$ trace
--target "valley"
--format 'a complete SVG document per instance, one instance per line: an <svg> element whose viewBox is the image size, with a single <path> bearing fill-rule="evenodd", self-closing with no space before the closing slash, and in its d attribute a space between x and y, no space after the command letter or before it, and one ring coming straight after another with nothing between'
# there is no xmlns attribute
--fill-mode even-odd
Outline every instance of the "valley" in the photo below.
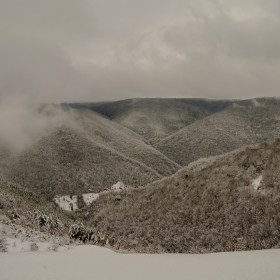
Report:
<svg viewBox="0 0 280 280"><path fill-rule="evenodd" d="M16 150L3 142L0 151L0 172L3 182L8 182L36 195L44 200L43 205L53 205L47 207L46 213L58 213L65 222L65 237L71 224L81 233L74 235L77 242L92 242L92 235L96 230L99 242L106 242L116 250L134 252L157 253L205 253L278 248L280 244L279 231L279 194L278 173L280 125L280 100L271 98L258 98L260 99L222 101L199 99L136 99L114 102L49 105L37 111L38 118L48 118L63 113L64 119L53 126L53 120L44 132L34 136L32 141L22 148ZM0 212L4 220L9 218L6 205ZM3 194L3 201L8 197ZM34 205L31 209L39 208Z"/></svg>

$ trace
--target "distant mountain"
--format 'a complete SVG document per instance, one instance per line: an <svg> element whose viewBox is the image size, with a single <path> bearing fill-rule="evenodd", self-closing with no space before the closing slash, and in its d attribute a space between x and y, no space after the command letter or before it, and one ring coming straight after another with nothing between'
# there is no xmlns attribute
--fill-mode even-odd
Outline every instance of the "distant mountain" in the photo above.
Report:
<svg viewBox="0 0 280 280"><path fill-rule="evenodd" d="M203 157L218 155L249 144L257 143L280 137L280 100L276 99L261 98L251 100L237 101L231 106L220 112L211 115L185 127L171 135L164 138L155 143L154 147L179 164L183 165L187 165L191 162Z"/></svg>
<svg viewBox="0 0 280 280"><path fill-rule="evenodd" d="M113 102L102 103L100 104L94 103L68 104L71 106L77 108L87 108L99 113L139 134L152 143L156 142L157 140L167 136L192 123L205 117L225 109L233 103L232 101L226 101L199 99L174 99L145 98L141 99L131 99Z"/></svg>
<svg viewBox="0 0 280 280"><path fill-rule="evenodd" d="M274 248L280 248L280 175L279 171L280 153L280 140L276 140L242 148L221 156L199 161L181 170L175 175L140 189L125 191L118 194L120 198L116 200L112 194L105 195L93 203L89 211L89 224L95 225L101 231L114 236L119 241L118 246L122 249L139 252L164 252L201 253L225 251L252 250Z"/></svg>
<svg viewBox="0 0 280 280"><path fill-rule="evenodd" d="M100 191L111 186L118 181L122 181L126 184L134 186L145 185L164 176L171 175L181 167L147 144L143 138L128 129L89 110L75 109L64 107L64 112L67 116L67 122L50 129L30 146L15 154L7 149L2 148L0 161L1 173L5 178L41 194L50 199L59 194L78 194Z"/></svg>
<svg viewBox="0 0 280 280"><path fill-rule="evenodd" d="M100 103L102 104L95 103L75 104L70 106L86 107L128 128L144 138L151 143L154 148L158 150L177 163L184 166L191 162L203 157L218 155L249 144L257 143L280 137L280 100L275 98L261 98L245 100L228 100L184 99L152 99L145 98L141 99L132 99L114 102Z"/></svg>

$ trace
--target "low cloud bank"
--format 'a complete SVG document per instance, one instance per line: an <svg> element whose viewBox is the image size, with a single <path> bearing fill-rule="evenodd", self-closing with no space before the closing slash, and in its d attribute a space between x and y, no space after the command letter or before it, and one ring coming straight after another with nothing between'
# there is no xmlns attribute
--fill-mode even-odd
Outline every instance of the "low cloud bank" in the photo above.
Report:
<svg viewBox="0 0 280 280"><path fill-rule="evenodd" d="M42 104L38 105L27 104L5 100L0 103L0 144L14 151L20 151L33 143L37 139L53 128L61 126L67 122L67 113L62 110L60 106L49 104Z"/></svg>

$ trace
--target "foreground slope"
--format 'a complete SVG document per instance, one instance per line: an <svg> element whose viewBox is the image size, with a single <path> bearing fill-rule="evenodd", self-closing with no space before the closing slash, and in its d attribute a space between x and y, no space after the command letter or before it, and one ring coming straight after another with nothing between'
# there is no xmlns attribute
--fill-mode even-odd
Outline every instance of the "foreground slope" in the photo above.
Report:
<svg viewBox="0 0 280 280"><path fill-rule="evenodd" d="M229 108L198 121L163 139L155 143L155 147L171 159L182 165L187 165L191 162L203 157L212 156L225 153L248 144L252 144L274 139L280 137L280 100L272 98L261 98L251 100L237 101Z"/></svg>
<svg viewBox="0 0 280 280"><path fill-rule="evenodd" d="M74 107L82 107L89 108L130 129L153 143L162 138L167 136L196 121L210 115L225 109L232 104L232 101L224 101L200 99L162 99L156 98L152 99L144 98L142 99L131 99L98 104L93 103L77 104L69 104Z"/></svg>
<svg viewBox="0 0 280 280"><path fill-rule="evenodd" d="M90 192L97 192L109 187L120 180L131 186L143 185L175 172L181 167L169 159L146 143L140 136L125 128L88 110L77 110L69 108L63 108L64 112L67 116L67 121L61 125L50 129L42 136L24 149L15 153L2 150L1 167L1 174L10 180L35 191L49 198L53 197L57 194L79 194Z"/></svg>
<svg viewBox="0 0 280 280"><path fill-rule="evenodd" d="M64 214L59 208L43 199L43 198L32 192L16 184L10 183L0 178L0 252L11 251L21 251L54 250L63 250L67 248L69 244L68 229L71 222L71 219Z"/></svg>
<svg viewBox="0 0 280 280"><path fill-rule="evenodd" d="M280 175L279 171L280 153L280 139L272 142L264 143L239 149L221 157L213 158L201 163L193 164L174 175L144 188L124 193L120 202L116 201L110 196L101 197L106 204L100 211L92 206L92 217L90 223L106 234L115 236L119 242L120 248L140 252L175 252L192 253L279 248L280 244Z"/></svg>

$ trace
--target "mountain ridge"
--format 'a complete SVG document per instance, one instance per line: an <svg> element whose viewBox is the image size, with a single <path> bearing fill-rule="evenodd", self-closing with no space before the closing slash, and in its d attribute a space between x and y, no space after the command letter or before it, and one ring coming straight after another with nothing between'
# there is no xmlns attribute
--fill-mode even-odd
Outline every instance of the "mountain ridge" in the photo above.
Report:
<svg viewBox="0 0 280 280"><path fill-rule="evenodd" d="M231 104L233 101L219 100L195 99L173 98L168 99L164 98L137 98L135 99L130 99L113 102L108 102L100 104L80 103L82 104L69 104L69 106L83 108L83 106L96 112L134 131L138 134L142 136L148 141L155 142L159 138L161 138L195 121L218 111L222 110Z"/></svg>
<svg viewBox="0 0 280 280"><path fill-rule="evenodd" d="M280 137L280 124L278 116L280 115L280 101L276 99L259 98L250 100L238 101L228 108L220 112L214 114L196 122L162 139L155 144L156 148L181 165L187 165L191 162L203 157L218 155L233 150L242 146L266 141Z"/></svg>

